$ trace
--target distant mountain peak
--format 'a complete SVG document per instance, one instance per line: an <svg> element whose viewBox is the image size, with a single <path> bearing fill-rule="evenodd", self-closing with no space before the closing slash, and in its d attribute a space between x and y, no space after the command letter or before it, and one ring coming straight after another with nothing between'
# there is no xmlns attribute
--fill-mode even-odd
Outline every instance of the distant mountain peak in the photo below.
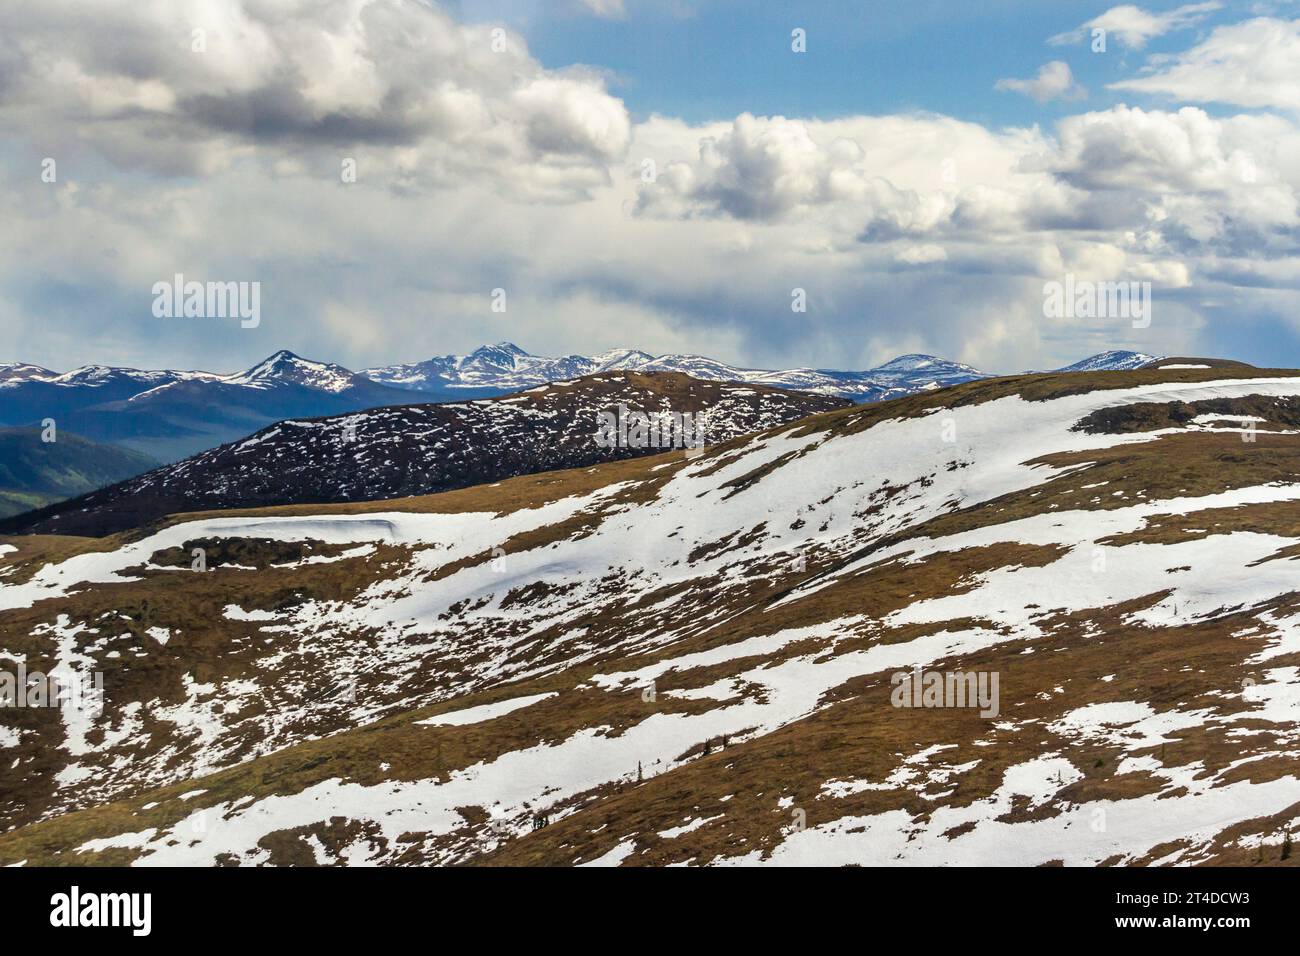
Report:
<svg viewBox="0 0 1300 956"><path fill-rule="evenodd" d="M597 363L604 370L611 370L637 364L643 364L653 360L654 356L644 351L632 348L616 348L592 355L591 360Z"/></svg>
<svg viewBox="0 0 1300 956"><path fill-rule="evenodd" d="M932 355L921 353L908 353L894 357L876 368L881 369L913 369L925 367L945 361Z"/></svg>
<svg viewBox="0 0 1300 956"><path fill-rule="evenodd" d="M514 370L518 365L520 359L533 357L523 349L509 342L502 342L494 345L480 346L458 363L459 367L477 369L486 367L508 371Z"/></svg>
<svg viewBox="0 0 1300 956"><path fill-rule="evenodd" d="M28 363L17 362L17 363L0 364L0 383L10 382L39 381L47 381L57 378L59 374L49 369Z"/></svg>
<svg viewBox="0 0 1300 956"><path fill-rule="evenodd" d="M1158 356L1126 350L1109 350L1088 357L1072 364L1055 370L1059 372L1094 371L1114 371L1135 369L1159 360Z"/></svg>
<svg viewBox="0 0 1300 956"><path fill-rule="evenodd" d="M342 366L305 359L286 349L281 349L243 372L224 378L227 384L261 386L276 382L285 382L308 386L330 392L339 392L347 389L355 383L357 376Z"/></svg>
<svg viewBox="0 0 1300 956"><path fill-rule="evenodd" d="M507 341L504 341L492 344L487 344L480 346L471 353L471 355L495 355L506 354L514 356L528 356L528 352L515 344Z"/></svg>

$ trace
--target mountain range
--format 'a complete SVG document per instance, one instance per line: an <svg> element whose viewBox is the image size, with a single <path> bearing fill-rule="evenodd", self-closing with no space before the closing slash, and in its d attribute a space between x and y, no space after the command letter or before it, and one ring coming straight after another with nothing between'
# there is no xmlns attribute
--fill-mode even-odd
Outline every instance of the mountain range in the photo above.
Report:
<svg viewBox="0 0 1300 956"><path fill-rule="evenodd" d="M201 371L150 370L94 365L62 373L26 363L0 365L0 426L30 427L52 417L60 428L88 439L128 447L166 463L241 437L283 418L320 416L388 405L489 397L552 382L612 371L673 372L708 381L741 382L838 396L861 402L880 400L990 376L969 366L928 355L902 355L876 368L859 371L816 369L761 370L736 367L699 355L654 355L634 349L619 349L592 356L543 357L534 355L506 341L462 355L448 355L413 364L368 368L359 373L332 363L309 360L283 349L244 371L226 374ZM1154 358L1140 353L1108 351L1060 371L1134 368Z"/></svg>
<svg viewBox="0 0 1300 956"><path fill-rule="evenodd" d="M336 364L309 360L282 349L244 371L226 374L201 371L149 370L93 365L62 373L27 363L0 365L0 427L30 429L52 420L62 436L79 436L82 450L103 446L103 460L117 463L106 471L87 474L129 477L132 460L143 470L150 463L171 463L243 438L280 421L344 414L372 408L486 398L590 375L624 371L682 374L704 381L740 383L810 392L864 402L896 397L989 376L969 366L928 355L904 355L873 369L855 372L820 369L761 370L740 368L698 355L653 355L633 349L619 349L593 356L541 357L505 341L461 356L449 355L419 363L353 371ZM94 488L94 484L53 481L54 472L36 467L52 453L47 449L15 460L16 474L1 477L0 496L10 502L0 510L12 512L26 502L42 504ZM1153 357L1130 352L1106 352L1061 371L1134 368Z"/></svg>
<svg viewBox="0 0 1300 956"><path fill-rule="evenodd" d="M859 402L876 401L991 376L967 365L924 354L901 355L878 367L859 371L802 368L771 370L737 367L704 356L685 354L654 355L635 349L617 349L590 356L573 355L557 358L533 355L509 342L482 347L467 355L445 355L414 364L369 368L362 373L372 380L393 387L423 390L480 387L516 389L610 371L679 372L700 380L742 382L840 396ZM1154 356L1134 352L1114 351L1098 354L1059 371L1130 369L1154 360Z"/></svg>
<svg viewBox="0 0 1300 956"><path fill-rule="evenodd" d="M27 667L69 683L102 673L103 713L0 710L0 865L904 865L1293 865L1290 834L1300 825L1296 743L1300 717L1300 484L1300 372L1181 358L1138 370L1007 376L824 413L703 448L528 475L422 497L183 515L104 539L41 535L0 539L0 648Z"/></svg>

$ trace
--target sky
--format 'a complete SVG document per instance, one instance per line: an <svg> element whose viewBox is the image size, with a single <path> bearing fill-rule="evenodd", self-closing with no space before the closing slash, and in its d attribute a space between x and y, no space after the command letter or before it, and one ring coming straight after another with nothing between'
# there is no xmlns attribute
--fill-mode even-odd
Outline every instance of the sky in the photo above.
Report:
<svg viewBox="0 0 1300 956"><path fill-rule="evenodd" d="M617 347L705 355L747 367L867 368L906 352L928 352L995 372L1055 367L1106 349L1228 357L1265 365L1300 365L1300 4L1292 2L1094 3L1059 0L750 3L737 0L464 0L436 3L414 0L0 0L0 362L26 361L61 370L91 363L233 371L282 348L355 368L416 361L507 339L538 355L587 354ZM180 273L189 281L258 284L260 319L156 315L156 286ZM1072 283L1149 283L1149 322L1100 311L1047 315L1047 288Z"/></svg>

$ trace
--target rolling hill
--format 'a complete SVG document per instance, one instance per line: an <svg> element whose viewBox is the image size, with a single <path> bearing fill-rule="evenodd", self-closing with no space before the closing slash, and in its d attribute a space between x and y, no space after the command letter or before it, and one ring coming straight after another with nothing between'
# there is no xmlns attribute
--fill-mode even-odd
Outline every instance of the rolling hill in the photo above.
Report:
<svg viewBox="0 0 1300 956"><path fill-rule="evenodd" d="M1296 751L1300 722L1300 484L1300 373L1235 366L1011 377L822 414L686 455L678 452L526 477L419 498L180 516L160 527L94 541L56 536L13 537L0 546L0 649L35 672L103 675L104 711L9 709L0 717L0 863L275 864L1099 864L1280 863L1300 812ZM998 690L979 706L942 695L952 674Z"/></svg>

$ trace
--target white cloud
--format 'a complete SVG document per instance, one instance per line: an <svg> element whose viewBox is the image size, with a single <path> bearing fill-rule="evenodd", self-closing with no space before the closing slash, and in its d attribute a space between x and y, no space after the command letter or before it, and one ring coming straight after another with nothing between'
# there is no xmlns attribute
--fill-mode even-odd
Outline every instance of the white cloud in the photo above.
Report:
<svg viewBox="0 0 1300 956"><path fill-rule="evenodd" d="M1087 189L1141 188L1156 193L1199 192L1260 185L1262 173L1250 134L1294 135L1294 130L1288 122L1266 117L1219 120L1192 106L1173 112L1118 106L1108 110L1067 117L1058 124L1058 148L1053 169L1071 182Z"/></svg>
<svg viewBox="0 0 1300 956"><path fill-rule="evenodd" d="M1275 252L1297 241L1300 133L1292 122L1272 115L1215 118L1192 106L1173 112L1120 106L1061 119L1054 142L1034 129L997 131L936 116L855 117L827 122L741 115L732 123L693 128L658 120L666 134L654 158L662 171L655 182L640 185L635 211L642 219L728 220L758 227L777 224L801 227L803 247L841 253L850 246L898 243L944 249L953 266L976 270L979 253L959 244L983 245L987 268L998 271L1034 270L1032 248L1042 234L1078 234L1128 249L1131 261L1191 254L1194 248L1217 244Z"/></svg>
<svg viewBox="0 0 1300 956"><path fill-rule="evenodd" d="M495 177L500 187L524 197L561 201L584 198L609 180L609 164L621 160L631 134L626 108L591 70L548 71L530 57L523 38L487 25L460 25L432 6L400 0L328 0L306 9L294 0L140 0L126 5L110 0L46 0L36 5L0 0L6 29L0 40L0 118L43 136L52 128L65 135L48 146L70 154L88 145L125 166L189 173L218 170L253 148L293 157L365 157L371 170L397 173L406 186Z"/></svg>
<svg viewBox="0 0 1300 956"><path fill-rule="evenodd" d="M1114 7L1074 29L1049 38L1048 43L1054 45L1067 45L1079 43L1091 38L1093 29L1104 30L1108 39L1113 37L1120 45L1133 49L1142 49L1150 39L1161 36L1172 31L1194 25L1223 6L1221 2L1201 2L1182 6L1163 13L1154 13L1129 4Z"/></svg>
<svg viewBox="0 0 1300 956"><path fill-rule="evenodd" d="M1059 124L1059 148L1049 160L1050 170L1071 185L1126 211L1133 228L1155 230L1166 242L1183 247L1219 244L1262 250L1294 245L1300 222L1300 170L1292 158L1300 147L1300 130L1281 117L1243 115L1219 120L1192 106L1173 112L1151 111L1122 106L1069 118Z"/></svg>
<svg viewBox="0 0 1300 956"><path fill-rule="evenodd" d="M824 204L846 199L865 200L872 187L860 164L863 154L859 143L849 139L815 142L807 124L778 117L758 117L745 113L716 134L700 138L696 163L676 161L665 166L664 189L648 188L642 192L642 211L652 210L660 201L688 203L696 212L725 214L740 219L773 219L799 207ZM686 209L680 206L670 211L681 213Z"/></svg>
<svg viewBox="0 0 1300 956"><path fill-rule="evenodd" d="M946 261L948 257L946 252L942 246L931 244L911 244L903 247L896 255L897 261L911 265L919 265Z"/></svg>
<svg viewBox="0 0 1300 956"><path fill-rule="evenodd" d="M1287 21L1269 18L1256 19L1216 28L1205 41L1176 56L1157 58L1150 75L1111 84L1109 88L1170 96L1182 101L1226 103L1249 108L1278 108L1300 112L1300 20Z"/></svg>
<svg viewBox="0 0 1300 956"><path fill-rule="evenodd" d="M611 19L623 19L626 15L624 0L581 0L581 5L596 16Z"/></svg>
<svg viewBox="0 0 1300 956"><path fill-rule="evenodd" d="M819 222L833 233L864 233L883 239L928 233L953 217L962 188L979 182L998 183L1011 179L1024 152L1046 147L1037 132L1020 130L993 133L980 126L934 115L855 117L832 121L794 120L783 117L757 117L747 113L730 122L694 129L676 123L658 161L658 179L641 187L636 212L650 218L721 218L758 222L796 221L816 212ZM671 124L658 120L665 133Z"/></svg>
<svg viewBox="0 0 1300 956"><path fill-rule="evenodd" d="M1043 65L1033 79L1004 78L995 82L995 89L1017 92L1027 95L1039 102L1044 102L1054 99L1080 99L1086 97L1087 91L1075 81L1069 66L1064 61L1052 61Z"/></svg>

